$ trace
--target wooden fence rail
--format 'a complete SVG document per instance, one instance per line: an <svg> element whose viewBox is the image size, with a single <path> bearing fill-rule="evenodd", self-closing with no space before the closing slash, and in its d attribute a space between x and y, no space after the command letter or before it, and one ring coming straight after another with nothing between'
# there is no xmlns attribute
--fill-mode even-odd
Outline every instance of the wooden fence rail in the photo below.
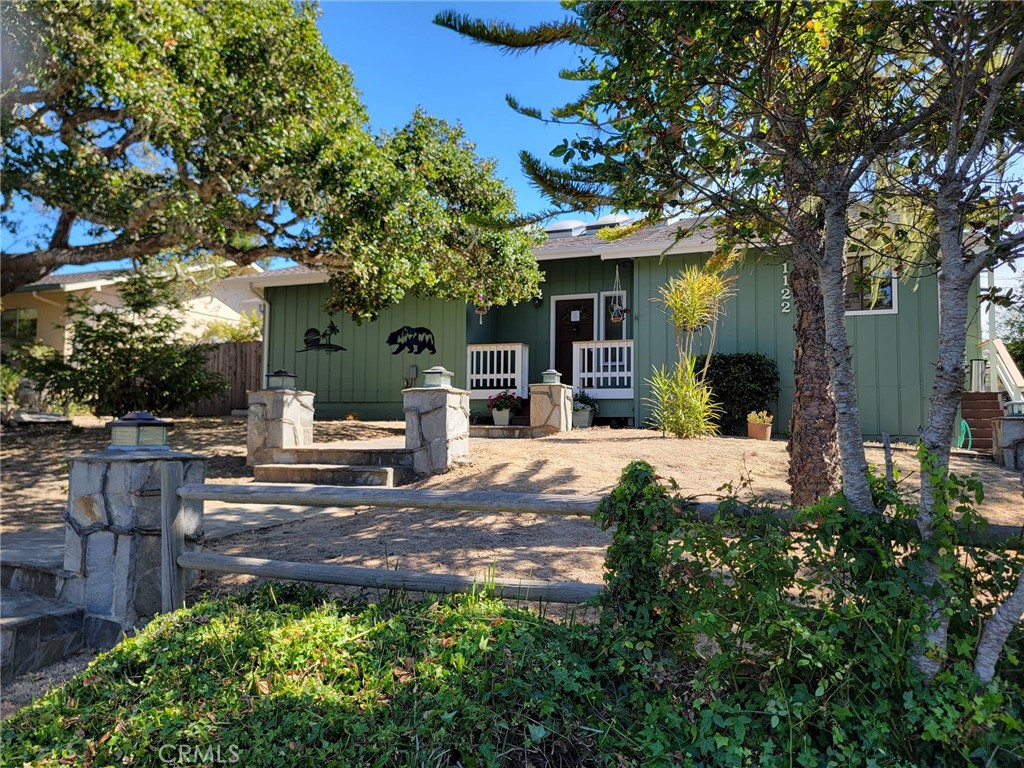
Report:
<svg viewBox="0 0 1024 768"><path fill-rule="evenodd" d="M324 508L375 507L482 512L510 512L590 518L602 497L595 495L532 494L486 491L455 492L451 491L273 484L182 484L182 464L167 461L162 465L161 500L163 547L162 579L164 612L183 607L182 569L194 569L363 587L400 588L408 590L440 593L473 591L489 583L500 596L571 603L583 602L602 591L602 585L517 579L492 579L445 574L360 568L330 564L314 564L184 552L181 503L186 500L216 501L243 504L278 504ZM1016 550L1024 540L1022 526L990 525L987 529L962 531L962 540L981 546L996 545ZM719 508L714 502L693 503L686 512L702 520L711 520ZM784 509L774 513L786 523L792 517ZM765 514L754 509L750 514Z"/></svg>
<svg viewBox="0 0 1024 768"><path fill-rule="evenodd" d="M163 547L162 574L163 596L162 609L165 613L183 607L182 572L189 569L361 587L397 588L413 591L444 593L467 593L487 588L500 597L563 603L581 603L602 592L603 585L523 579L512 579L362 568L321 563L303 563L191 552L184 552L181 505L184 500L216 501L245 504L280 504L311 507L339 508L368 506L425 509L453 509L477 512L515 512L589 518L602 497L494 492L460 492L272 484L182 484L182 468L179 462L165 462L161 471L161 503Z"/></svg>
<svg viewBox="0 0 1024 768"><path fill-rule="evenodd" d="M485 586L493 593L504 598L566 603L582 603L604 590L602 585L571 582L554 582L528 579L476 578L458 575L382 569L375 569L317 563L304 563L203 553L182 553L177 560L182 568L282 579L361 587L367 587L441 593L463 593L482 590Z"/></svg>

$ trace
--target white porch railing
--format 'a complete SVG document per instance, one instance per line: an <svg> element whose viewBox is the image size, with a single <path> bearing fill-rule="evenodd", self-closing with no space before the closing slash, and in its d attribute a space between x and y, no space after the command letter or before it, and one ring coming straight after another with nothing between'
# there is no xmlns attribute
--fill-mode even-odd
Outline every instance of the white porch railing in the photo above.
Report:
<svg viewBox="0 0 1024 768"><path fill-rule="evenodd" d="M507 343L503 344L469 344L467 350L467 386L471 399L484 399L506 390L524 398L528 397L529 355L529 345L520 343Z"/></svg>
<svg viewBox="0 0 1024 768"><path fill-rule="evenodd" d="M575 389L582 389L597 399L632 398L634 393L634 351L633 340L573 342L573 373L572 382Z"/></svg>
<svg viewBox="0 0 1024 768"><path fill-rule="evenodd" d="M989 369L989 391L998 392L1006 392L1013 401L1024 400L1024 375L1022 375L1001 339L996 338L983 341L980 345L983 356L988 359Z"/></svg>

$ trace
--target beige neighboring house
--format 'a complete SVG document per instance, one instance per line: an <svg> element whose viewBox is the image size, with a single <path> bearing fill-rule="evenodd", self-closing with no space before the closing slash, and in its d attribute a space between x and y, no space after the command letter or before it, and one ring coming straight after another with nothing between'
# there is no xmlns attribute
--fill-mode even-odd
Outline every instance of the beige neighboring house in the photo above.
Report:
<svg viewBox="0 0 1024 768"><path fill-rule="evenodd" d="M0 330L0 347L6 350L20 343L36 341L53 348L66 355L70 352L71 338L68 315L69 300L73 297L84 297L97 306L117 307L122 304L118 286L127 276L128 270L118 269L64 274L54 274L20 288L3 297ZM186 301L184 334L197 335L210 323L216 321L237 321L242 313L259 308L260 303L247 284L221 280L214 283L209 293ZM264 271L261 267L253 265L239 269L239 275L253 275Z"/></svg>

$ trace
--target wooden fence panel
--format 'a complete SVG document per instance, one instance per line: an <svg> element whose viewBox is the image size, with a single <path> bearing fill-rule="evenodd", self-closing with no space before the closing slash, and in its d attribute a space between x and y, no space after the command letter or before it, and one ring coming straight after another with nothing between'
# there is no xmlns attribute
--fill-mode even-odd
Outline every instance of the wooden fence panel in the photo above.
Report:
<svg viewBox="0 0 1024 768"><path fill-rule="evenodd" d="M202 400L183 409L183 413L198 416L222 416L229 415L233 409L243 409L247 407L247 390L261 389L263 385L262 378L262 341L251 342L231 342L219 344L209 350L207 365L208 369L219 374L225 378L229 387L220 395Z"/></svg>

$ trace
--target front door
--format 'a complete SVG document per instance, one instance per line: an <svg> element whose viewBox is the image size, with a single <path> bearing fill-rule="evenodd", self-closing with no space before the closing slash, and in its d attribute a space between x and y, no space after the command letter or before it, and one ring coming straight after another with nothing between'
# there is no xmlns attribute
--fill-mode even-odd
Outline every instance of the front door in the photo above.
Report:
<svg viewBox="0 0 1024 768"><path fill-rule="evenodd" d="M555 369L562 374L562 382L571 385L575 388L576 384L572 379L573 367L573 342L594 340L594 298L574 298L555 300Z"/></svg>

